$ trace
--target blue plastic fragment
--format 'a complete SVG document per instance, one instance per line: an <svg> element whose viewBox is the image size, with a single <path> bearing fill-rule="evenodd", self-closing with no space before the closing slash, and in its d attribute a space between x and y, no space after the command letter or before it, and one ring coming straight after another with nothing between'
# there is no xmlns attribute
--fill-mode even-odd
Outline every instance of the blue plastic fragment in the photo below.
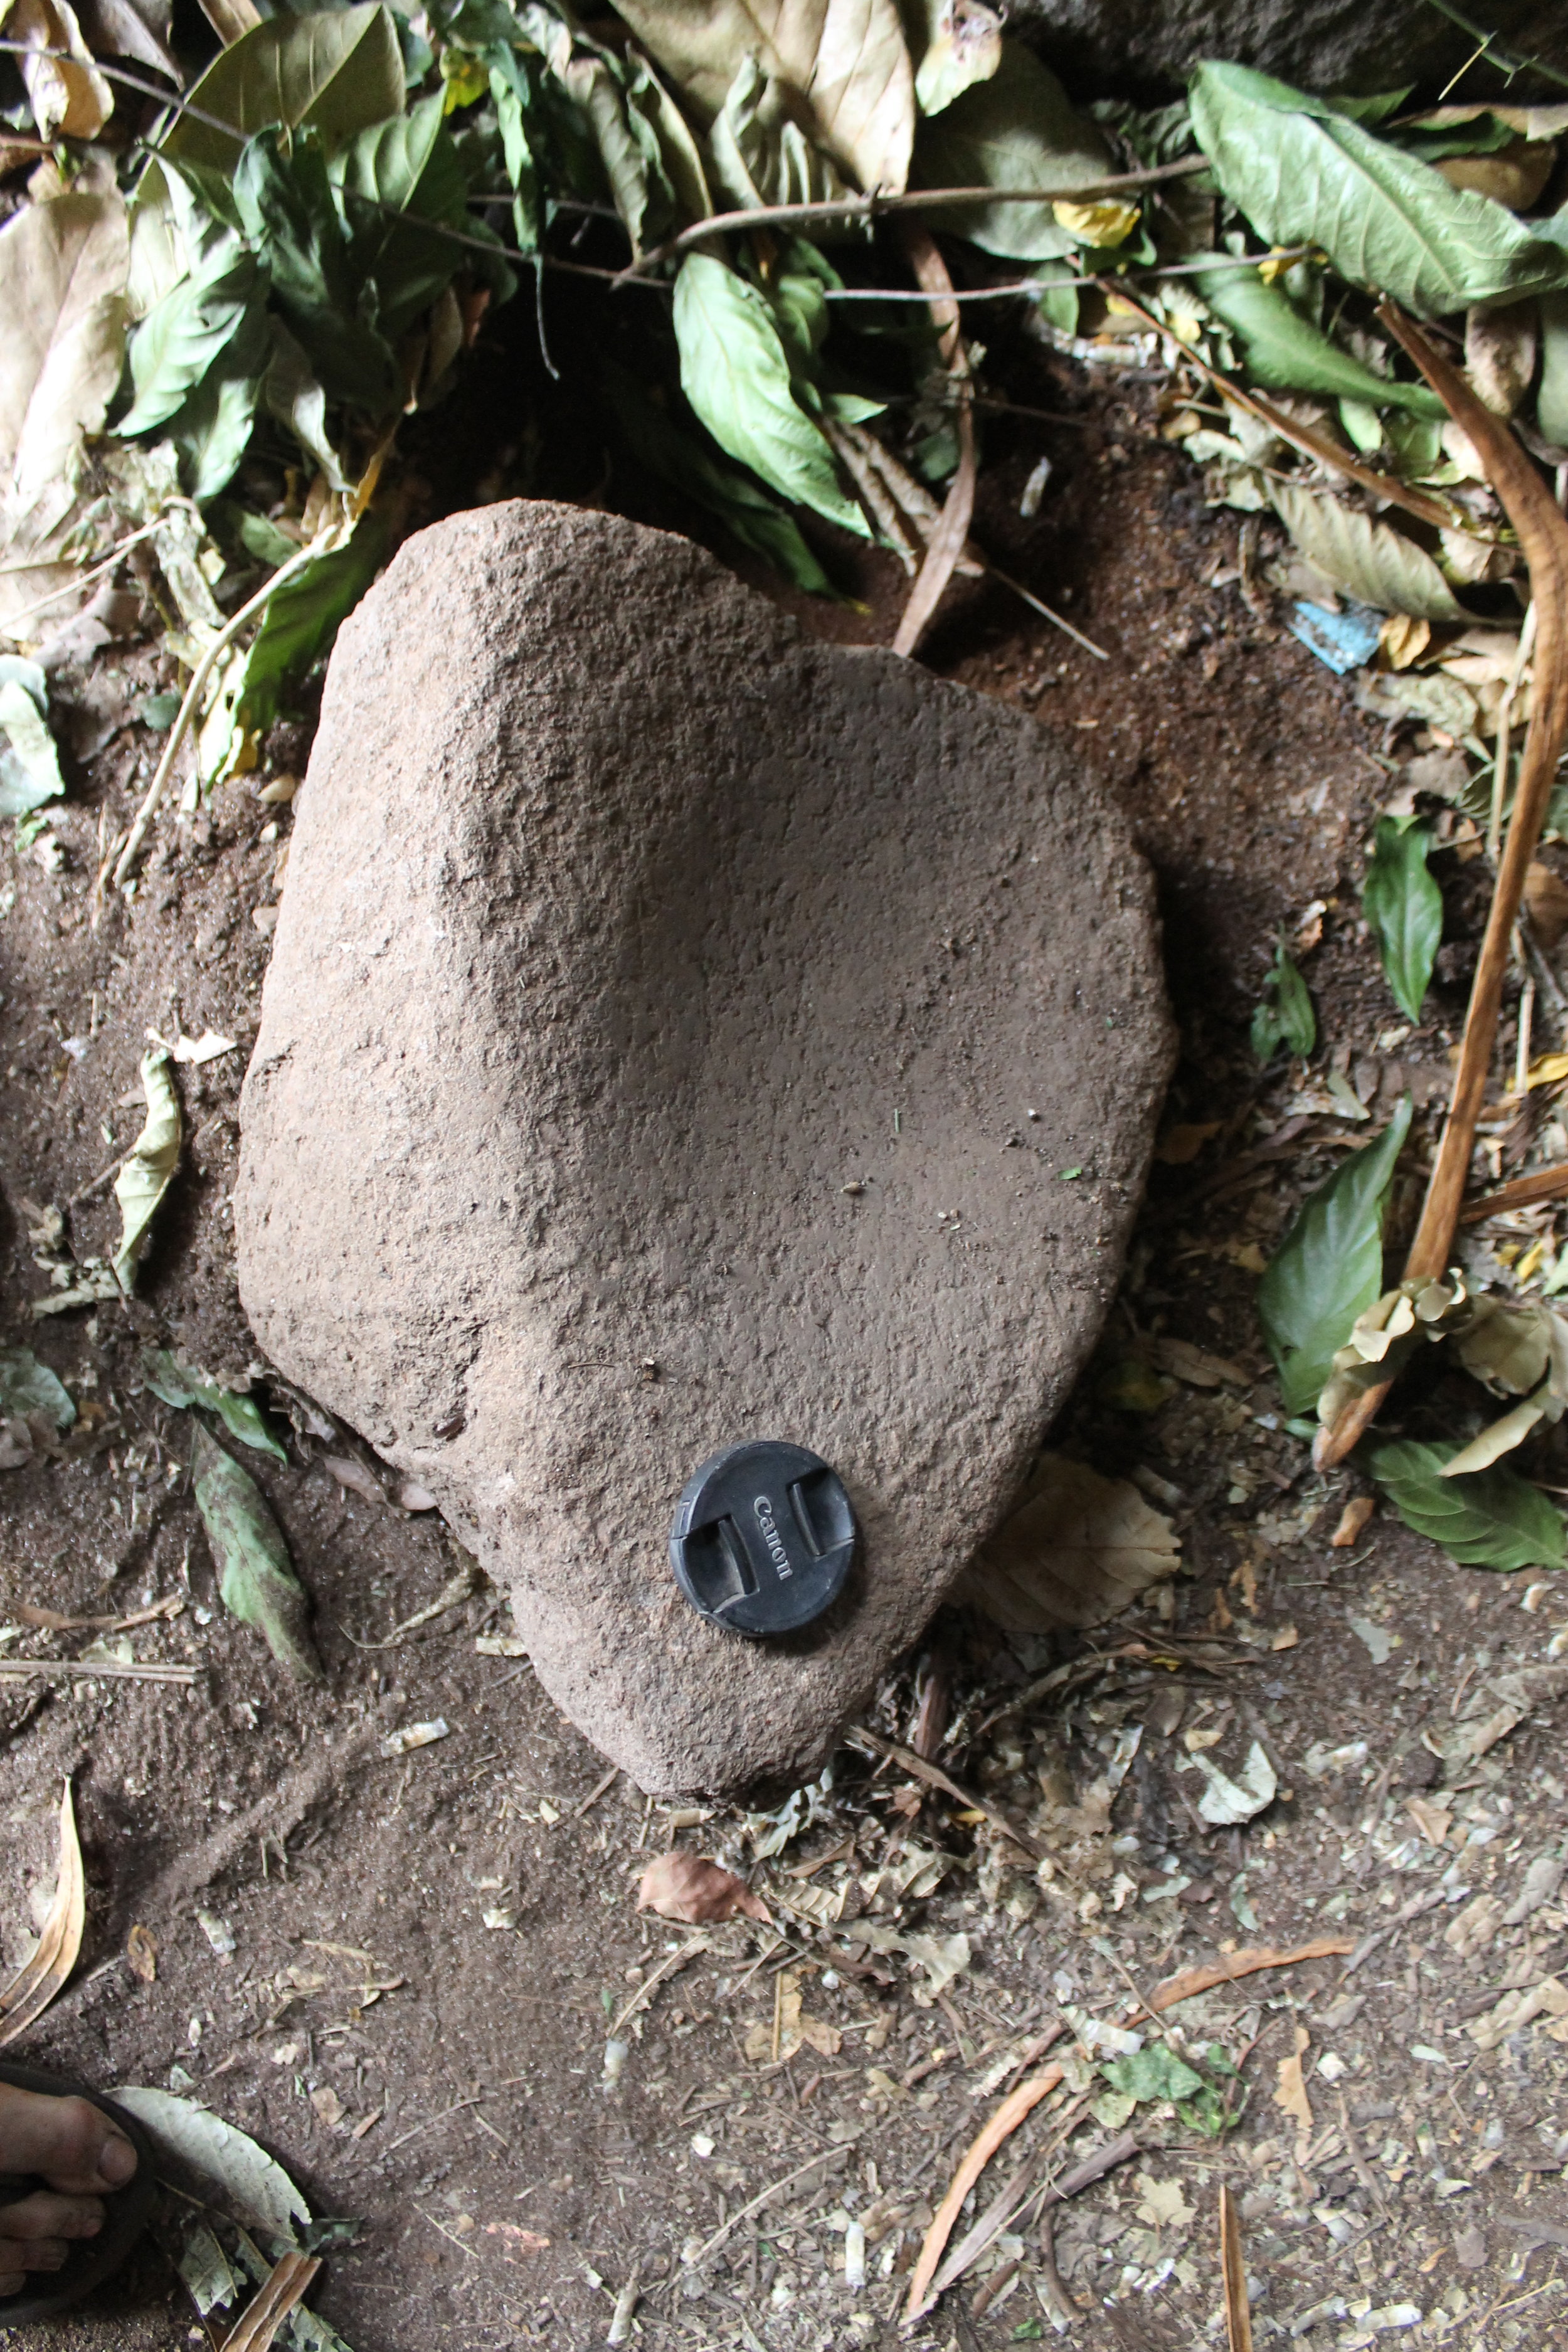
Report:
<svg viewBox="0 0 1568 2352"><path fill-rule="evenodd" d="M1336 613L1306 601L1297 602L1289 624L1291 633L1331 669L1341 675L1369 661L1377 650L1384 616L1373 609L1359 604L1348 604Z"/></svg>

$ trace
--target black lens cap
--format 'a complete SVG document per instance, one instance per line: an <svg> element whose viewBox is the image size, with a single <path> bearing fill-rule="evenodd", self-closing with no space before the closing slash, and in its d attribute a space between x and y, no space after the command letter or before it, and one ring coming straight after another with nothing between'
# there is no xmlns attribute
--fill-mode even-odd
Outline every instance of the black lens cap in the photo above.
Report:
<svg viewBox="0 0 1568 2352"><path fill-rule="evenodd" d="M858 1534L849 1498L838 1475L818 1455L800 1446L779 1441L748 1441L713 1454L693 1475L681 1494L670 1538L671 1563L682 1591L700 1614L746 1636L761 1637L795 1630L817 1617L837 1597L850 1564Z"/></svg>

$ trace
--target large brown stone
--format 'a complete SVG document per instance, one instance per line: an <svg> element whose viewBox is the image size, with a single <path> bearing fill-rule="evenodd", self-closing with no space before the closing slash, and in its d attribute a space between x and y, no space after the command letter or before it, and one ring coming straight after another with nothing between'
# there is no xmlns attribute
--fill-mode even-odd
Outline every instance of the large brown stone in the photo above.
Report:
<svg viewBox="0 0 1568 2352"><path fill-rule="evenodd" d="M762 1774L805 1774L994 1523L1093 1340L1117 1276L1172 1051L1150 880L1120 818L1078 771L1068 741L889 655L820 646L692 545L620 520L542 503L465 513L408 542L340 636L298 821L244 1114L237 1219L242 1297L270 1358L434 1493L457 1532L507 1588L541 1680L575 1723L647 1789L721 1789ZM700 1620L675 1586L666 1544L678 1495L695 1465L728 1442L759 1435L811 1446L842 1473L863 1530L858 1562L832 1611L795 1636L750 1643Z"/></svg>

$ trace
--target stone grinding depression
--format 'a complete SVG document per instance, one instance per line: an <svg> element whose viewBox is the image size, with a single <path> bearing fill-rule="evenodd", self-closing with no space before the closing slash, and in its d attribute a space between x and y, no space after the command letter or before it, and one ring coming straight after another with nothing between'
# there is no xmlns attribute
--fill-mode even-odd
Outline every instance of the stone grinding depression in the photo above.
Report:
<svg viewBox="0 0 1568 2352"><path fill-rule="evenodd" d="M517 502L459 516L411 540L342 632L331 667L246 1094L236 1212L241 1296L268 1356L436 1497L460 1540L507 1590L542 1683L580 1728L647 1790L724 1790L765 1774L805 1776L999 1517L1095 1339L1118 1275L1173 1052L1150 878L1115 812L1037 722L889 656L817 645L690 544L608 516ZM792 1451L793 1474L722 1491L730 1449L771 1442ZM681 1490L707 1476L721 1507L688 1513ZM304 1152L321 1174L307 1202L293 1179Z"/></svg>

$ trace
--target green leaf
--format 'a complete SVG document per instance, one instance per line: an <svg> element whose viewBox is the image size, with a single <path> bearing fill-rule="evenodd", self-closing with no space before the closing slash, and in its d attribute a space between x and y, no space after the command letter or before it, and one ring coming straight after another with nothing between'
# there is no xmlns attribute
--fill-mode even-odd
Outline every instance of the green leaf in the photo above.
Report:
<svg viewBox="0 0 1568 2352"><path fill-rule="evenodd" d="M313 459L331 488L343 492L352 487L326 429L326 395L302 347L279 319L271 320L272 354L263 376L260 397L269 415L291 430L304 451ZM276 566L297 551L293 542L287 542L284 553L266 552L258 540L246 541L252 551Z"/></svg>
<svg viewBox="0 0 1568 2352"><path fill-rule="evenodd" d="M282 1531L255 1481L197 1425L192 1462L195 1496L218 1571L220 1597L232 1616L262 1631L275 1659L295 1680L319 1682L324 1678L309 1630L309 1601L293 1570Z"/></svg>
<svg viewBox="0 0 1568 2352"><path fill-rule="evenodd" d="M385 524L377 514L363 517L347 545L320 556L279 589L265 609L262 622L231 688L236 724L246 730L266 728L279 712L284 684L303 673L329 651L340 625L371 583L385 551Z"/></svg>
<svg viewBox="0 0 1568 2352"><path fill-rule="evenodd" d="M832 585L791 514L774 501L749 475L716 460L695 436L682 431L647 386L612 362L603 362L598 380L637 464L661 478L721 520L741 543L763 557L795 585L812 594L832 595Z"/></svg>
<svg viewBox="0 0 1568 2352"><path fill-rule="evenodd" d="M713 257L693 252L683 262L676 282L673 310L683 390L693 410L720 445L786 499L804 504L861 538L871 536L864 517L839 484L830 445L796 401L790 359L773 310L761 291Z"/></svg>
<svg viewBox="0 0 1568 2352"><path fill-rule="evenodd" d="M1345 352L1304 315L1279 285L1266 283L1257 271L1220 266L1195 275L1195 289L1215 313L1241 341L1247 370L1255 380L1271 389L1301 390L1364 402L1378 407L1394 406L1427 419L1444 419L1447 413L1438 395L1425 384L1381 377Z"/></svg>
<svg viewBox="0 0 1568 2352"><path fill-rule="evenodd" d="M168 424L167 431L180 455L182 481L193 499L201 504L220 494L231 479L248 446L269 346L271 323L261 300L254 302L239 331Z"/></svg>
<svg viewBox="0 0 1568 2352"><path fill-rule="evenodd" d="M930 188L973 186L1042 190L1040 202L933 209L927 216L932 226L969 239L991 254L1024 260L1061 257L1076 250L1075 241L1055 218L1051 196L1070 198L1075 188L1105 176L1114 166L1100 131L1073 108L1056 76L1016 40L1004 40L1000 64L994 77L963 91L935 119L921 121L917 133L910 184Z"/></svg>
<svg viewBox="0 0 1568 2352"><path fill-rule="evenodd" d="M265 291L255 256L233 231L220 230L212 235L195 267L155 305L132 336L128 357L135 400L115 430L130 437L152 430L171 417L255 315Z"/></svg>
<svg viewBox="0 0 1568 2352"><path fill-rule="evenodd" d="M1542 357L1536 404L1537 425L1544 439L1558 448L1568 447L1568 293L1554 293L1542 298L1540 312Z"/></svg>
<svg viewBox="0 0 1568 2352"><path fill-rule="evenodd" d="M379 417L398 403L399 379L392 351L383 335L362 313L361 299L323 152L316 139L297 133L285 146L285 133L269 128L248 141L234 174L234 192L247 235L259 250L271 276L274 294L329 398L344 400Z"/></svg>
<svg viewBox="0 0 1568 2352"><path fill-rule="evenodd" d="M1412 818L1384 815L1378 819L1362 899L1363 913L1377 940L1388 983L1402 1011L1414 1023L1418 1023L1442 932L1444 901L1426 863L1433 845L1433 832Z"/></svg>
<svg viewBox="0 0 1568 2352"><path fill-rule="evenodd" d="M1293 1055L1304 1058L1312 1053L1317 1036L1316 1016L1305 982L1281 942L1277 947L1273 963L1264 981L1264 996L1253 1015L1250 1035L1253 1049L1262 1062L1268 1062L1282 1045Z"/></svg>
<svg viewBox="0 0 1568 2352"><path fill-rule="evenodd" d="M78 1417L76 1406L58 1377L26 1348L0 1349L0 1417L41 1415L58 1431L70 1426Z"/></svg>
<svg viewBox="0 0 1568 2352"><path fill-rule="evenodd" d="M1503 1464L1448 1480L1442 1475L1445 1465L1461 1450L1453 1444L1425 1444L1405 1441L1380 1445L1371 1456L1371 1470L1407 1527L1435 1541L1460 1563L1510 1571L1537 1565L1558 1570L1565 1565L1563 1517L1548 1497Z"/></svg>
<svg viewBox="0 0 1568 2352"><path fill-rule="evenodd" d="M143 1349L142 1363L147 1387L165 1403L180 1411L199 1405L215 1412L236 1438L287 1465L289 1458L255 1400L246 1393L225 1387L199 1370L180 1363L169 1349L151 1348Z"/></svg>
<svg viewBox="0 0 1568 2352"><path fill-rule="evenodd" d="M416 106L410 114L369 126L341 149L330 167L350 229L352 274L361 285L369 280L376 289L376 325L382 335L395 342L448 285L464 256L462 247L418 225L433 221L468 233L467 184L453 139L443 122L443 98L438 91Z"/></svg>
<svg viewBox="0 0 1568 2352"><path fill-rule="evenodd" d="M0 655L0 816L21 817L65 791L57 750L47 724L47 683L43 669L22 656Z"/></svg>
<svg viewBox="0 0 1568 2352"><path fill-rule="evenodd" d="M1275 482L1268 487L1273 505L1299 549L1332 583L1363 603L1383 611L1434 620L1458 620L1465 617L1435 560L1403 533L1331 496L1319 496L1288 483Z"/></svg>
<svg viewBox="0 0 1568 2352"><path fill-rule="evenodd" d="M1332 1176L1304 1202L1258 1286L1258 1307L1265 1339L1279 1371L1286 1410L1292 1414L1310 1411L1328 1379L1334 1353L1344 1342L1355 1319L1383 1294L1383 1222L1394 1166L1411 1123L1411 1104L1405 1097L1380 1138L1348 1156Z"/></svg>
<svg viewBox="0 0 1568 2352"><path fill-rule="evenodd" d="M1191 2098L1205 2087L1203 2076L1163 2042L1151 2042L1140 2051L1101 2063L1098 2071L1117 2090L1132 2096L1138 2103Z"/></svg>
<svg viewBox="0 0 1568 2352"><path fill-rule="evenodd" d="M1499 303L1564 284L1568 255L1531 232L1500 204L1450 185L1438 172L1363 129L1332 104L1237 65L1210 61L1199 66L1189 87L1194 127L1226 195L1273 246L1319 246L1342 277L1429 318L1471 305Z"/></svg>
<svg viewBox="0 0 1568 2352"><path fill-rule="evenodd" d="M159 152L173 162L232 173L247 141L264 127L314 127L330 149L403 109L405 90L403 66L392 14L383 5L364 5L331 13L279 16L261 22L223 51L188 93L188 109L172 126Z"/></svg>

